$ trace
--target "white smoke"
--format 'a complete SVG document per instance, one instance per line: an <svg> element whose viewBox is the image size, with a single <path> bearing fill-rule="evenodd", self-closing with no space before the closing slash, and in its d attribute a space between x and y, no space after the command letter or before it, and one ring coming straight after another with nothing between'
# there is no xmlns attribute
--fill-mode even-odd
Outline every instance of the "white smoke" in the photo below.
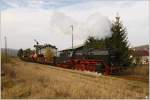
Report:
<svg viewBox="0 0 150 100"><path fill-rule="evenodd" d="M51 24L51 29L53 29L53 32L60 33L60 34L64 34L68 35L70 33L71 35L71 27L69 26L73 25L74 27L74 39L77 40L82 40L80 39L84 40L89 36L93 36L100 39L111 36L111 32L110 30L111 26L111 22L110 21L107 17L103 16L99 13L95 13L89 16L88 16L86 20L81 22L82 21L77 21L71 17L61 12L55 12L51 17L50 26Z"/></svg>
<svg viewBox="0 0 150 100"><path fill-rule="evenodd" d="M91 15L86 19L88 20L84 23L85 29L84 30L85 34L94 36L100 39L103 38L111 36L111 30L110 32L111 27L111 23L107 17L103 16L99 13L96 13Z"/></svg>
<svg viewBox="0 0 150 100"><path fill-rule="evenodd" d="M64 34L69 34L70 32L70 30L69 29L72 24L76 25L75 24L76 22L69 16L68 16L63 13L59 12L57 12L53 13L53 15L51 17L51 21L50 22L51 30L52 28L54 32Z"/></svg>

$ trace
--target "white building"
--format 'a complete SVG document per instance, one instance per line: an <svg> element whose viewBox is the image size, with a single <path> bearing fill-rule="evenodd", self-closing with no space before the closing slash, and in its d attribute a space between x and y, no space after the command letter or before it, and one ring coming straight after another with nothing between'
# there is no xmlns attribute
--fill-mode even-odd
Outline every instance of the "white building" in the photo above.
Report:
<svg viewBox="0 0 150 100"><path fill-rule="evenodd" d="M48 48L53 52L54 56L57 56L57 48L55 46L48 44L44 44L46 45L34 45L35 49L36 47L36 52L37 54L41 54L45 55L46 49Z"/></svg>

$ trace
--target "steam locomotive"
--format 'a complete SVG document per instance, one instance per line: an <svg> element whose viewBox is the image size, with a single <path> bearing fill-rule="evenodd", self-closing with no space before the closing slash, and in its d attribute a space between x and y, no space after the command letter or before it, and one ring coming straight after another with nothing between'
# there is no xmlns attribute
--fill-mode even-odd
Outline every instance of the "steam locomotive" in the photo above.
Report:
<svg viewBox="0 0 150 100"><path fill-rule="evenodd" d="M66 50L60 51L60 52L59 56L55 57L54 58L53 60L49 61L46 60L44 56L45 55L39 54L38 53L37 57L32 57L34 56L28 57L24 57L23 60L28 61L36 62L44 64L55 65L53 66L60 67L70 69L85 71L89 71L94 72L101 73L105 75L109 75L120 71L121 70L122 70L118 65L117 59L115 55L116 55L117 51L109 49L87 49L82 46L78 48L73 50L72 49L68 50Z"/></svg>
<svg viewBox="0 0 150 100"><path fill-rule="evenodd" d="M117 51L116 50L106 49L87 49L83 47L79 47L81 48L78 48L72 51L71 50L69 51L65 51L65 50L60 53L60 56L55 59L55 65L63 68L74 69L84 71L90 71L105 74L103 75L108 75L116 73L120 71L121 70L122 70L118 63L116 56Z"/></svg>

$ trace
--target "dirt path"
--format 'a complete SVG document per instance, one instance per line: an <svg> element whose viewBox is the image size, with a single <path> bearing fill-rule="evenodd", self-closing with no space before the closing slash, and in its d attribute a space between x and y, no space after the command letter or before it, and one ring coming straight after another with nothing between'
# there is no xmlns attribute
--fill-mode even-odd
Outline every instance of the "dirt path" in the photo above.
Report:
<svg viewBox="0 0 150 100"><path fill-rule="evenodd" d="M116 77L128 80L137 81L145 82L148 83L149 81L150 80L142 76L134 75L125 75L123 76L114 76Z"/></svg>

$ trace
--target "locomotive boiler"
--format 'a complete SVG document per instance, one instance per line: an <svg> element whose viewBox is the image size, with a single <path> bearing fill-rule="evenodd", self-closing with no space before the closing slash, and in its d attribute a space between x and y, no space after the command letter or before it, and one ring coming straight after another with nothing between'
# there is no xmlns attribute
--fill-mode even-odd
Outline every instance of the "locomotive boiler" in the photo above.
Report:
<svg viewBox="0 0 150 100"><path fill-rule="evenodd" d="M115 56L115 52L114 50L106 49L91 49L93 48L89 49L85 48L82 46L73 50L71 49L60 51L60 56L55 59L56 61L55 65L59 67L65 68L78 70L85 71L90 71L104 74L105 75L109 75L114 73L112 72L118 71L119 67L117 67L117 62L114 60L116 59Z"/></svg>

